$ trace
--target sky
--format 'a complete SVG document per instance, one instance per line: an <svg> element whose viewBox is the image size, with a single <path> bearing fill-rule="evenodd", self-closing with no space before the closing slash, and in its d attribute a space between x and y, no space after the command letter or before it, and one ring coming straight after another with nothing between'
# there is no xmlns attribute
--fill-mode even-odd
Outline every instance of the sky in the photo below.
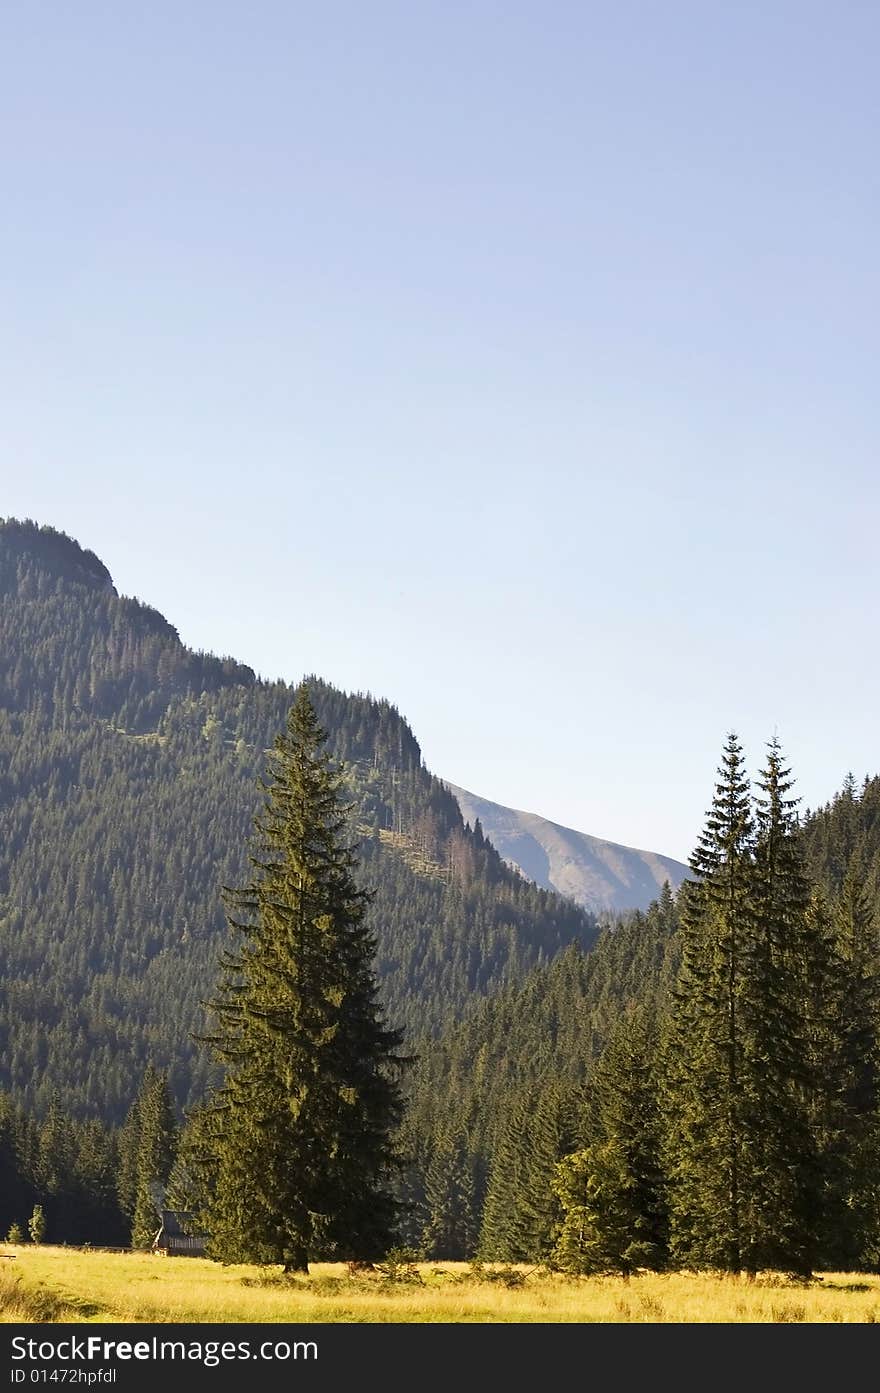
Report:
<svg viewBox="0 0 880 1393"><path fill-rule="evenodd" d="M753 774L778 733L807 808L827 802L846 776L878 773L880 441L879 10L874 3L500 0L345 3L80 3L7 0L0 14L0 514L57 526L100 555L120 591L160 608L190 646L236 656L270 678L317 673L340 687L390 698L411 724L431 771L482 796L606 838L686 859L704 821L726 732L738 731Z"/></svg>

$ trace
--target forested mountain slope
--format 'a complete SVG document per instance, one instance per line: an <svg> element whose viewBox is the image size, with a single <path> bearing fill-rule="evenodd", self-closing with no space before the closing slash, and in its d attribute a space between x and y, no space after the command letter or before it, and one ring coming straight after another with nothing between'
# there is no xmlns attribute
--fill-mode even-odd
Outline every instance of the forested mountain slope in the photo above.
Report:
<svg viewBox="0 0 880 1393"><path fill-rule="evenodd" d="M204 1066L192 1046L226 932L220 887L241 882L267 747L284 724L294 691L285 683L259 681L250 669L230 659L190 651L164 617L138 600L120 597L100 560L54 529L7 520L0 529L0 1084L41 1112L56 1088L64 1110L119 1120L138 1085L147 1059L170 1070L179 1100L202 1091ZM364 881L377 889L372 914L378 938L378 970L391 1023L422 1034L461 1016L472 999L512 984L571 943L586 947L595 939L594 919L573 904L525 881L508 867L479 831L465 826L454 798L424 766L414 733L389 702L341 692L316 679L309 685L334 758L345 762L353 800L352 835L360 838Z"/></svg>
<svg viewBox="0 0 880 1393"><path fill-rule="evenodd" d="M848 874L855 880L869 905L873 907L880 932L880 776L866 777L859 788L853 775L848 775L839 793L828 803L814 811L807 811L804 821L803 838L807 862L814 880L833 898L840 895Z"/></svg>
<svg viewBox="0 0 880 1393"><path fill-rule="evenodd" d="M435 1255L445 1251L460 1257L477 1250L488 1190L497 1210L513 1225L518 1206L545 1192L556 1160L579 1144L588 1121L590 1078L615 1027L630 1009L655 1014L663 1008L678 965L677 918L672 892L665 886L657 902L605 929L589 954L574 946L531 972L525 981L479 1003L471 1017L424 1046L410 1082L404 1146L412 1159L405 1196L409 1204L407 1240ZM511 1256L502 1244L495 1255Z"/></svg>
<svg viewBox="0 0 880 1393"><path fill-rule="evenodd" d="M411 1081L406 1133L412 1163L408 1174L409 1240L435 1256L444 1253L463 1256L480 1248L485 1256L535 1260L537 1235L549 1233L555 1220L548 1207L554 1165L564 1155L586 1144L595 1125L592 1081L609 1040L632 1041L634 1058L668 1011L681 956L677 904L666 886L655 903L606 927L589 954L572 947L523 981L479 1003L470 1017L424 1045ZM827 902L830 922L843 930L854 914L872 928L874 964L880 952L880 778L873 777L858 787L852 777L825 807L805 814L800 840L810 883ZM622 1076L621 1089L637 1086L637 1074Z"/></svg>

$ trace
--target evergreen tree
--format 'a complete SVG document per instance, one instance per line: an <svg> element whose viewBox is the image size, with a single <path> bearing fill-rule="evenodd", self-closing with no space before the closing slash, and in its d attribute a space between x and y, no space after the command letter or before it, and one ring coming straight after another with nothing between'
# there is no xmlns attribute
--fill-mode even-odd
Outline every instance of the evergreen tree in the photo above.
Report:
<svg viewBox="0 0 880 1393"><path fill-rule="evenodd" d="M529 1089L522 1089L511 1102L494 1151L481 1224L479 1251L484 1258L506 1261L543 1261L552 1250L561 1214L552 1184L557 1165L575 1144L575 1111L572 1101L572 1087L564 1085L545 1073Z"/></svg>
<svg viewBox="0 0 880 1393"><path fill-rule="evenodd" d="M76 1150L73 1172L73 1190L76 1197L75 1214L80 1239L91 1243L120 1245L127 1240L130 1230L119 1209L117 1195L117 1180L119 1161L117 1138L94 1118L75 1125Z"/></svg>
<svg viewBox="0 0 880 1393"><path fill-rule="evenodd" d="M837 936L843 968L839 1034L843 1069L843 1101L849 1142L847 1164L849 1191L847 1205L849 1224L845 1226L846 1245L841 1256L843 1261L876 1271L880 1266L880 952L878 948L878 919L869 904L855 858L846 872L836 915Z"/></svg>
<svg viewBox="0 0 880 1393"><path fill-rule="evenodd" d="M589 1090L590 1114L584 1129L590 1137L587 1146L564 1158L556 1169L552 1187L563 1213L553 1257L554 1264L573 1272L616 1271L627 1274L639 1267L663 1268L668 1258L668 1218L661 1158L661 1128L657 1071L658 1031L651 1013L638 1008L622 1016L597 1066Z"/></svg>
<svg viewBox="0 0 880 1393"><path fill-rule="evenodd" d="M314 1256L372 1260L383 1255L392 1240L395 1208L389 1185L396 1165L391 1132L401 1116L399 1034L383 1025L372 965L376 942L364 919L370 896L354 882L355 858L345 839L347 812L306 685L301 686L284 732L276 738L248 887L226 895L241 947L224 956L221 984L212 1004L217 1027L209 1042L225 1068L225 1080L200 1117L198 1158L204 1185L201 1218L210 1236L209 1252L223 1260L282 1264L285 1270L305 1270Z"/></svg>
<svg viewBox="0 0 880 1393"><path fill-rule="evenodd" d="M769 744L765 767L758 779L752 927L755 935L747 950L742 1013L747 1080L753 1096L755 1124L750 1130L745 1158L749 1179L743 1190L744 1259L748 1268L781 1268L808 1275L818 1258L817 1211L822 1201L818 1147L810 1116L810 1101L819 1085L809 1047L809 974L818 957L809 939L812 929L809 917L810 890L803 863L796 798L790 797L793 782L776 737Z"/></svg>
<svg viewBox="0 0 880 1393"><path fill-rule="evenodd" d="M814 1048L824 1070L823 1089L816 1099L825 1188L821 1210L824 1249L828 1265L841 1270L861 1269L876 1270L880 1267L880 959L876 924L853 859L843 873L842 890L832 906L822 895L815 895L812 913L823 931L827 963L814 1009Z"/></svg>
<svg viewBox="0 0 880 1393"><path fill-rule="evenodd" d="M753 833L740 747L730 736L712 810L691 865L700 878L683 886L682 966L673 996L669 1042L669 1163L673 1252L679 1261L736 1271L775 1268L808 1275L821 1257L821 1216L828 1208L830 1167L835 1139L845 1145L838 1109L832 1009L834 981L839 977L830 936L811 908L791 775L774 738L758 786L756 826Z"/></svg>
<svg viewBox="0 0 880 1393"><path fill-rule="evenodd" d="M138 1141L137 1185L132 1226L132 1247L147 1248L160 1226L165 1189L173 1164L177 1145L178 1131L167 1075L150 1068L146 1072L137 1107Z"/></svg>
<svg viewBox="0 0 880 1393"><path fill-rule="evenodd" d="M28 1229L31 1240L36 1246L42 1243L46 1232L46 1222L42 1204L35 1205L31 1216L28 1222Z"/></svg>
<svg viewBox="0 0 880 1393"><path fill-rule="evenodd" d="M128 1220L131 1228L137 1201L140 1136L140 1093L132 1102L118 1136L117 1194L119 1207Z"/></svg>
<svg viewBox="0 0 880 1393"><path fill-rule="evenodd" d="M527 1261L542 1262L547 1260L553 1249L562 1217L559 1201L553 1190L553 1180L558 1163L575 1146L575 1121L572 1091L547 1076L543 1081L533 1107L528 1146L524 1162L524 1186L517 1198L517 1207L524 1238L524 1250Z"/></svg>
<svg viewBox="0 0 880 1393"><path fill-rule="evenodd" d="M200 1001L214 990L218 952L227 935L217 883L239 885L246 877L245 847L254 812L254 778L295 697L287 683L262 681L240 663L185 649L172 625L148 605L116 595L105 567L69 539L49 529L0 521L0 887L6 912L0 913L0 1087L43 1119L57 1087L66 1116L120 1123L131 1103L131 1075L152 1060L173 1070L174 1095L190 1107L203 1097L210 1081L208 1059L194 1048ZM572 942L588 948L596 936L595 920L586 911L518 876L483 837L465 827L454 795L426 770L415 734L390 702L346 694L316 679L309 687L333 759L345 762L346 791L365 836L359 854L362 882L377 888L368 921L377 934L376 971L390 1018L413 1035L433 1035L470 1009L474 995L487 998Z"/></svg>
<svg viewBox="0 0 880 1393"><path fill-rule="evenodd" d="M54 1092L48 1112L39 1132L38 1182L43 1193L50 1196L61 1196L69 1185L73 1167L73 1140L70 1120L61 1110L59 1095Z"/></svg>
<svg viewBox="0 0 880 1393"><path fill-rule="evenodd" d="M639 1225L643 1218L628 1181L627 1164L618 1139L608 1139L588 1146L563 1158L557 1166L552 1185L563 1215L552 1257L553 1265L564 1271L579 1274L614 1272L629 1275L642 1265L650 1265L652 1250L638 1240Z"/></svg>
<svg viewBox="0 0 880 1393"><path fill-rule="evenodd" d="M0 1091L0 1231L30 1210L34 1200L33 1188L26 1173L26 1164L23 1155L23 1118L6 1094Z"/></svg>
<svg viewBox="0 0 880 1393"><path fill-rule="evenodd" d="M520 1202L521 1198L527 1191L527 1170L530 1135L531 1101L521 1094L512 1101L494 1148L483 1210L478 1252L481 1258L502 1261L526 1261L530 1258L528 1224Z"/></svg>
<svg viewBox="0 0 880 1393"><path fill-rule="evenodd" d="M478 1233L474 1202L474 1184L473 1165L465 1135L444 1129L435 1139L425 1173L425 1199L426 1220L420 1245L428 1259L462 1260L472 1257L475 1251Z"/></svg>
<svg viewBox="0 0 880 1393"><path fill-rule="evenodd" d="M753 889L752 858L753 827L749 792L741 746L732 732L725 746L711 808L690 864L698 879L685 882L680 893L682 964L674 991L670 1022L668 1098L670 1125L667 1155L670 1183L672 1250L679 1262L741 1271L746 1260L743 1208L747 1139L755 1123L751 1089L747 1086L741 1006L753 937L751 894Z"/></svg>

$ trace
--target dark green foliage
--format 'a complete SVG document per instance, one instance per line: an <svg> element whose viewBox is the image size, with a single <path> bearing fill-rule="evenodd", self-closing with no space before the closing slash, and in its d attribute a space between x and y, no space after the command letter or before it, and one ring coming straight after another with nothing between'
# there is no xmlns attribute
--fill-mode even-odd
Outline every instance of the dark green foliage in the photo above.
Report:
<svg viewBox="0 0 880 1393"><path fill-rule="evenodd" d="M158 1231L166 1188L175 1158L178 1140L178 1128L166 1074L157 1072L151 1066L147 1071L133 1113L136 1123L136 1138L134 1150L136 1161L131 1243L134 1248L147 1248ZM120 1163L120 1180L124 1191L130 1185L129 1177ZM125 1160L130 1166L130 1156Z"/></svg>
<svg viewBox="0 0 880 1393"><path fill-rule="evenodd" d="M471 1178L470 1208L482 1230L479 1251L506 1259L542 1260L561 1215L549 1185L553 1167L564 1151L587 1141L583 1089L623 1008L638 1000L658 1004L664 1000L677 963L675 906L669 890L646 912L609 925L589 955L570 948L545 967L536 969L521 987L497 994L476 1007L471 1018L437 1041L420 1045L419 1060L408 1082L409 1108L404 1150L411 1160L401 1198L411 1207L403 1225L406 1241L422 1248L428 1222L425 1207L426 1173L450 1135L456 1135L468 1161L458 1172Z"/></svg>
<svg viewBox="0 0 880 1393"><path fill-rule="evenodd" d="M880 776L865 779L860 791L853 776L848 775L841 791L824 807L806 816L803 838L807 867L812 881L823 889L833 902L841 893L847 874L853 874L875 916L880 910Z"/></svg>
<svg viewBox="0 0 880 1393"><path fill-rule="evenodd" d="M469 1018L437 1040L420 1044L418 1065L409 1081L410 1119L424 1137L458 1124L466 1133L474 1153L487 1159L523 1096L525 1109L533 1108L548 1078L566 1089L578 1089L592 1071L622 1010L633 1002L659 1003L665 999L678 962L676 912L670 895L657 904L605 929L593 950L586 954L574 947L558 955L549 965L535 969L522 985L498 993L475 1006Z"/></svg>
<svg viewBox="0 0 880 1393"><path fill-rule="evenodd" d="M256 806L255 781L293 700L286 683L260 681L242 664L185 649L170 623L146 605L117 595L102 563L60 533L10 521L0 525L0 1048L0 1086L43 1115L56 1088L66 1112L123 1121L148 1061L167 1072L179 1104L201 1098L212 1078L206 1061L193 1051L191 1035L204 1027L200 1003L213 989L219 952L228 937L219 887L239 883L246 872L244 849ZM353 803L351 839L359 838L360 880L378 891L368 913L377 941L376 969L386 1008L410 1033L434 1032L463 1016L473 999L513 985L572 941L587 947L596 932L590 915L515 876L481 835L464 826L453 796L424 768L415 736L391 704L362 695L346 695L316 680L309 684L321 723L330 731L329 753L346 767L347 793Z"/></svg>
<svg viewBox="0 0 880 1393"><path fill-rule="evenodd" d="M33 1173L33 1162L35 1146L31 1124L6 1094L0 1092L0 1232L5 1231L13 1222L23 1226L32 1209L35 1197L35 1177Z"/></svg>
<svg viewBox="0 0 880 1393"><path fill-rule="evenodd" d="M140 1145L140 1093L132 1103L123 1125L119 1130L117 1139L118 1161L116 1180L117 1197L120 1209L127 1219L130 1232L133 1223L138 1192L139 1155Z"/></svg>
<svg viewBox="0 0 880 1393"><path fill-rule="evenodd" d="M880 925L852 863L846 872L836 908L835 925L840 964L836 1036L840 1066L840 1099L843 1106L842 1131L846 1141L838 1173L847 1176L846 1213L840 1229L840 1263L867 1265L876 1271L880 1266L880 952L878 948Z"/></svg>
<svg viewBox="0 0 880 1393"><path fill-rule="evenodd" d="M520 1093L494 1147L485 1202L479 1248L481 1258L539 1262L546 1260L554 1247L561 1215L552 1184L558 1163L574 1147L576 1103L574 1092L546 1077L533 1094Z"/></svg>
<svg viewBox="0 0 880 1393"><path fill-rule="evenodd" d="M880 1270L880 983L876 921L851 870L845 874L840 896L832 907L821 892L815 895L810 911L822 952L814 976L816 991L812 1002L813 1050L819 1082L813 1098L813 1120L819 1144L823 1188L818 1212L821 1222L821 1245L826 1264L841 1270Z"/></svg>
<svg viewBox="0 0 880 1393"><path fill-rule="evenodd" d="M248 886L228 896L239 947L224 955L222 981L211 1006L217 1025L209 1043L224 1068L224 1080L202 1112L195 1156L202 1178L200 1218L210 1237L209 1252L223 1260L280 1263L285 1271L306 1269L314 1257L376 1260L391 1246L395 1213L390 1184L395 1165L392 1134L400 1120L400 1033L384 1026L373 973L375 940L367 922L368 894L354 881L355 859L346 839L346 812L307 688L303 686L274 747Z"/></svg>
<svg viewBox="0 0 880 1393"><path fill-rule="evenodd" d="M876 954L866 903L853 939L843 925L855 922L842 906L854 900L843 888L836 931L817 898L811 903L791 779L775 740L770 745L753 832L739 744L730 736L707 826L692 864L700 879L683 886L682 963L669 1018L667 1104L670 1122L667 1141L673 1253L679 1262L738 1271L776 1268L806 1274L831 1256L831 1233L859 1232L848 1257L854 1263L867 1241L864 1208L872 1182L862 1160L873 1147L877 1117L876 1068L870 1061L877 1033ZM860 1095L865 1111L847 1105L847 1079L858 1092L857 1078L868 1083ZM847 943L857 940L859 968L847 969ZM863 1173L867 1182L860 1201L856 1175ZM862 1216L848 1225L843 1211ZM855 886L847 870L842 886Z"/></svg>
<svg viewBox="0 0 880 1393"><path fill-rule="evenodd" d="M683 955L669 1068L674 1238L678 1259L735 1265L737 1208L741 1265L878 1267L878 927L880 923L880 778L846 781L840 794L797 826L787 771L772 747L754 825L735 741L725 751L725 795L715 801L678 906L668 889L647 913L609 920L597 943L591 918L509 872L481 832L464 826L449 792L425 770L412 732L389 703L342 693L314 679L310 690L354 809L344 837L358 846L358 884L378 889L364 924L376 939L375 969L388 1016L406 1027L419 1058L406 1083L410 1111L399 1145L409 1161L399 1186L402 1240L437 1258L472 1255L481 1232L498 1257L540 1260L562 1221L562 1192L546 1179L560 1146L581 1158L566 1181L569 1213L600 1190L607 1198L593 1234L605 1264L660 1261L663 1214L646 1240L650 1163L655 1071L616 1064L616 1023L637 1005L661 1021ZM0 1221L1 1232L43 1205L51 1241L124 1243L136 1212L141 1167L138 1080L153 1059L180 1103L203 1098L220 1074L190 1048L227 934L219 887L242 882L257 772L291 705L291 687L259 681L241 664L184 649L171 625L147 605L118 596L101 561L52 529L0 521L0 1085ZM193 1207L204 1116L197 1111L168 1184L174 1207ZM617 1070L620 1109L602 1113L603 1078ZM118 1135L93 1119L119 1122L129 1114Z"/></svg>
<svg viewBox="0 0 880 1393"><path fill-rule="evenodd" d="M659 1093L659 1032L653 1011L635 1007L622 1015L594 1072L589 1088L584 1131L589 1139L585 1148L566 1156L554 1172L553 1189L563 1213L552 1261L564 1270L581 1273L611 1271L628 1274L640 1267L662 1269L668 1261L668 1215L662 1157L663 1126Z"/></svg>
<svg viewBox="0 0 880 1393"><path fill-rule="evenodd" d="M515 1101L499 1134L493 1150L490 1175L483 1212L479 1246L480 1257L491 1260L523 1261L529 1258L529 1233L520 1202L527 1192L530 1151L530 1115L527 1097L520 1095Z"/></svg>
<svg viewBox="0 0 880 1393"><path fill-rule="evenodd" d="M812 967L810 1005L811 1047L819 1082L813 1097L814 1125L819 1142L822 1166L821 1241L827 1265L843 1269L880 1270L880 970L880 778L866 779L860 792L850 774L834 800L808 818L802 839L808 864L818 888L810 908L815 959Z"/></svg>
<svg viewBox="0 0 880 1393"><path fill-rule="evenodd" d="M641 1267L654 1267L657 1263L656 1249L649 1237L642 1237L644 1217L632 1185L626 1155L617 1139L608 1139L588 1146L564 1157L556 1168L551 1186L563 1215L551 1261L553 1266L573 1274L619 1273L628 1276Z"/></svg>
<svg viewBox="0 0 880 1393"><path fill-rule="evenodd" d="M478 1231L478 1180L475 1170L475 1161L464 1133L443 1131L432 1141L424 1172L424 1218L421 1230L419 1248L426 1258L440 1260L461 1260L470 1257L476 1250Z"/></svg>
<svg viewBox="0 0 880 1393"><path fill-rule="evenodd" d="M748 1160L753 1176L750 1213L752 1264L807 1274L816 1264L819 1253L816 1214L824 1199L818 1141L811 1123L810 1099L819 1085L810 1051L810 996L817 951L809 912L810 888L806 875L797 808L799 800L789 796L794 782L784 763L777 738L769 743L765 767L757 781L753 903L755 935L747 971L749 988L744 994L744 1012L754 1083L758 1129Z"/></svg>
<svg viewBox="0 0 880 1393"><path fill-rule="evenodd" d="M526 1258L534 1262L546 1262L553 1249L562 1217L560 1207L553 1191L553 1179L560 1159L571 1152L576 1144L577 1132L577 1116L581 1102L580 1091L570 1086L565 1087L548 1078L536 1098L530 1130L530 1142L525 1160L523 1190L518 1198L517 1209L524 1234Z"/></svg>
<svg viewBox="0 0 880 1393"><path fill-rule="evenodd" d="M35 1204L40 1204L51 1242L122 1244L127 1241L126 1227L115 1196L118 1155L115 1136L97 1120L79 1121L63 1116L56 1099L41 1125L15 1105L7 1094L0 1093L0 1233L16 1222L22 1230Z"/></svg>
<svg viewBox="0 0 880 1393"><path fill-rule="evenodd" d="M749 792L740 745L732 734L726 744L711 809L690 865L700 879L685 883L682 892L682 964L674 994L670 1021L669 1088L670 1139L668 1148L673 1252L679 1262L741 1270L744 1262L743 1191L748 1171L745 1153L756 1128L745 1050L743 1008L753 931L751 855L752 827Z"/></svg>

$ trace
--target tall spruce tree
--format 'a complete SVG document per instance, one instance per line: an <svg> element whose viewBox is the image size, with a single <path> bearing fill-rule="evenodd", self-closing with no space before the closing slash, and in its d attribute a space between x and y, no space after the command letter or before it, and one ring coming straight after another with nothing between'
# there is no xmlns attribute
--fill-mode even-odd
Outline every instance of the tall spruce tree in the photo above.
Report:
<svg viewBox="0 0 880 1393"><path fill-rule="evenodd" d="M670 1190L671 1249L681 1263L719 1267L739 1273L748 1259L744 1252L743 1197L748 1133L752 1130L754 1108L745 1075L742 1002L753 932L751 899L753 827L749 787L739 740L731 732L725 745L711 808L690 865L697 879L685 882L680 893L682 958L670 1015L669 1062L667 1110L670 1122L667 1156Z"/></svg>
<svg viewBox="0 0 880 1393"><path fill-rule="evenodd" d="M528 1172L531 1141L532 1098L519 1093L514 1099L494 1144L481 1222L478 1250L480 1258L502 1261L528 1261L531 1257L529 1224L521 1201L528 1191Z"/></svg>
<svg viewBox="0 0 880 1393"><path fill-rule="evenodd" d="M473 1256L478 1238L478 1226L474 1210L474 1188L473 1161L469 1151L467 1137L462 1131L443 1129L431 1139L434 1143L424 1176L426 1221L420 1239L420 1246L429 1259L463 1260Z"/></svg>
<svg viewBox="0 0 880 1393"><path fill-rule="evenodd" d="M573 1087L563 1085L548 1076L538 1084L533 1105L532 1121L524 1169L524 1189L516 1200L525 1236L527 1258L532 1261L546 1261L553 1250L562 1220L561 1207L553 1189L553 1179L560 1160L572 1151L576 1143L576 1106Z"/></svg>
<svg viewBox="0 0 880 1393"><path fill-rule="evenodd" d="M756 1126L751 1131L745 1157L748 1171L743 1218L747 1241L743 1254L749 1267L783 1268L807 1275L819 1257L816 1215L822 1200L818 1146L811 1122L811 1100L819 1083L809 1045L810 972L819 959L809 939L813 931L809 916L810 890L803 863L797 807L800 800L790 796L795 782L784 762L778 738L769 742L765 766L758 778L752 926L755 932L747 959L742 1010L748 1081L753 1094Z"/></svg>
<svg viewBox="0 0 880 1393"><path fill-rule="evenodd" d="M827 1000L816 1009L834 975L826 934L811 913L808 882L803 868L793 783L775 738L758 782L756 821L753 826L741 750L733 735L726 746L712 808L691 865L698 878L682 887L682 965L673 994L667 1053L668 1137L672 1249L678 1261L739 1272L771 1267L808 1275L821 1256L820 1222L827 1172L822 1165L820 1132L835 1135L835 1109L828 1104L836 1086L828 1058Z"/></svg>
<svg viewBox="0 0 880 1393"><path fill-rule="evenodd" d="M150 1067L146 1072L137 1107L138 1137L135 1201L132 1223L132 1246L138 1248L148 1247L160 1225L165 1190L174 1161L178 1142L178 1128L167 1075Z"/></svg>
<svg viewBox="0 0 880 1393"><path fill-rule="evenodd" d="M140 1135L140 1091L130 1105L124 1122L118 1133L118 1166L116 1178L116 1189L119 1208L127 1218L130 1231L133 1220L137 1201Z"/></svg>
<svg viewBox="0 0 880 1393"><path fill-rule="evenodd" d="M372 967L376 944L365 918L370 895L355 882L356 859L346 839L347 812L306 685L302 685L289 715L286 732L276 737L252 861L253 875L245 889L227 893L231 925L239 937L239 950L223 955L220 986L211 1004L217 1025L209 1041L225 1070L225 1079L200 1116L196 1151L204 1188L200 1216L210 1237L209 1252L222 1260L281 1264L285 1271L306 1270L312 1258L376 1259L392 1242L395 1208L390 1185L396 1164L392 1134L401 1116L399 1032L385 1028Z"/></svg>

